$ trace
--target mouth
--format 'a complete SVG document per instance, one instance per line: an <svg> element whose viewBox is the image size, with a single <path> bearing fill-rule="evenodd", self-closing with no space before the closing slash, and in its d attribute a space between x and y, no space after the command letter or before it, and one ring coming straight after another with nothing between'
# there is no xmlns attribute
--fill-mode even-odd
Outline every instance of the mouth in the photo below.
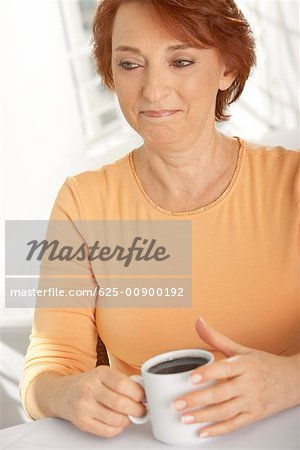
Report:
<svg viewBox="0 0 300 450"><path fill-rule="evenodd" d="M161 118L171 116L177 113L179 111L177 110L160 110L158 111L141 111L141 115L142 114L147 117L157 118Z"/></svg>

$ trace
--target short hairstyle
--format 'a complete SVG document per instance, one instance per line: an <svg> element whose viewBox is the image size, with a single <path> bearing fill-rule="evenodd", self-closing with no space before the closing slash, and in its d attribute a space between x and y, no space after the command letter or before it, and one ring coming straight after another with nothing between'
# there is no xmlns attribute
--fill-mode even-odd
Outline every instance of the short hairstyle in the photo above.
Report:
<svg viewBox="0 0 300 450"><path fill-rule="evenodd" d="M227 106L239 98L252 69L256 65L255 43L251 29L248 22L233 0L136 0L146 2L153 10L160 24L169 34L177 39L199 48L215 47L219 50L224 60L236 73L236 78L230 87L224 91L219 90L217 94L215 112L216 121L225 121L231 116L226 113ZM98 5L93 22L93 35L92 44L97 70L103 82L110 90L114 91L114 83L112 73L112 47L112 35L114 20L120 4L129 0L102 0Z"/></svg>

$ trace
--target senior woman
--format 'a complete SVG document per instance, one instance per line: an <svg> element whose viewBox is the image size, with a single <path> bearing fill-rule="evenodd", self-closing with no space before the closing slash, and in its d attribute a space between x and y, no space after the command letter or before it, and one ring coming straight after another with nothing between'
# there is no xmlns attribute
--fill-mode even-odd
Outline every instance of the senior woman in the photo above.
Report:
<svg viewBox="0 0 300 450"><path fill-rule="evenodd" d="M247 22L232 0L103 0L98 6L94 22L94 52L99 72L107 86L115 92L127 122L143 137L143 145L112 165L68 178L59 193L50 218L68 220L191 220L193 227L193 290L192 307L184 309L87 308L80 310L36 309L32 333L20 388L24 406L31 418L60 417L70 421L81 429L100 436L113 437L130 425L128 415L141 416L145 413L143 389L130 378L129 374L138 373L142 363L153 355L173 349L199 347L219 352L222 356L209 366L196 369L190 383L217 379L217 384L175 399L171 407L175 408L184 423L213 422L201 430L201 437L216 436L236 430L255 421L300 404L299 281L299 153L279 147L269 148L224 135L216 130L216 122L227 119L226 106L240 96L255 59L253 38ZM104 357L96 364L96 344L100 335ZM184 409L191 406L200 408L185 416ZM105 346L109 356L109 366L105 360ZM90 267L91 286L95 281Z"/></svg>

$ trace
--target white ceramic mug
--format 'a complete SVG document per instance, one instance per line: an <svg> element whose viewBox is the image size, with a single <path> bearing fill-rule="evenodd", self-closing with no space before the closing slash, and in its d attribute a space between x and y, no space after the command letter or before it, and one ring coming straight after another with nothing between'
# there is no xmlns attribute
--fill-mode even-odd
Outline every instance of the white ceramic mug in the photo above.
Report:
<svg viewBox="0 0 300 450"><path fill-rule="evenodd" d="M184 424L181 421L182 411L178 412L174 411L171 407L171 403L178 397L192 391L203 389L215 384L215 382L208 382L195 385L191 384L188 380L189 376L194 369L184 372L165 374L152 373L148 370L159 363L184 357L201 357L207 359L207 363L204 365L211 364L214 360L214 356L211 352L200 349L185 349L172 351L158 355L144 362L141 368L141 372L142 376L136 375L130 377L144 388L146 397L146 406L148 411L144 417L137 417L129 416L130 420L136 424L143 424L151 420L153 433L156 439L167 444L174 445L189 445L198 444L203 441L200 437L200 429L208 423ZM188 409L190 410L201 409L197 407ZM189 410L183 410L184 412Z"/></svg>

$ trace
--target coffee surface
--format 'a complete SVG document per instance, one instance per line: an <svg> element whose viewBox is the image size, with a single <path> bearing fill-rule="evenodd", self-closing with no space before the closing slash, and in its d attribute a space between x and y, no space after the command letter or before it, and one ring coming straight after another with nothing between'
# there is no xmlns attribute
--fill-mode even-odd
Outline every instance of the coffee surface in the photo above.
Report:
<svg viewBox="0 0 300 450"><path fill-rule="evenodd" d="M208 359L203 357L183 357L177 358L172 360L164 361L157 364L148 369L149 373L160 374L166 374L179 373L189 371L208 363Z"/></svg>

